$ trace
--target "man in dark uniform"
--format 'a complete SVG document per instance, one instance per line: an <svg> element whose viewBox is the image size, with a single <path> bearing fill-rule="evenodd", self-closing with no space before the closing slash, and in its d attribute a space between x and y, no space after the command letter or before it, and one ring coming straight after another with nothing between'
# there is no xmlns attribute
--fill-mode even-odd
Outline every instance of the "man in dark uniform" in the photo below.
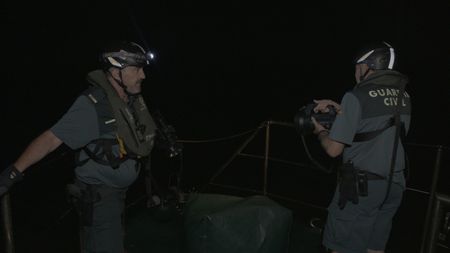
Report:
<svg viewBox="0 0 450 253"><path fill-rule="evenodd" d="M153 57L148 53L139 44L123 41L112 42L101 54L101 63L103 68L89 73L87 77L90 87L78 97L71 107L56 124L32 141L15 163L10 166L0 174L0 195L4 194L15 182L21 180L23 172L29 167L43 158L63 143L75 150L79 150L77 162L75 183L69 187L74 197L80 216L82 252L124 253L122 218L126 190L137 178L140 168L140 159L149 156L153 146L156 127L151 117L141 94L141 85L146 76L143 69Z"/></svg>
<svg viewBox="0 0 450 253"><path fill-rule="evenodd" d="M342 154L344 164L339 171L339 177L338 186L333 199L328 208L328 217L324 232L323 243L325 247L333 252L345 253L384 252L391 228L392 219L400 204L405 186L405 181L403 171L405 167L405 155L400 136L405 135L409 128L411 107L409 94L404 91L407 81L407 77L393 69L395 61L394 49L388 44L383 42L369 46L359 54L355 63L355 76L357 83L354 89L345 94L340 105L330 100L316 100L315 112L327 112L332 105L338 113L330 130L326 129L314 119L315 130L321 145L331 157L336 157Z"/></svg>

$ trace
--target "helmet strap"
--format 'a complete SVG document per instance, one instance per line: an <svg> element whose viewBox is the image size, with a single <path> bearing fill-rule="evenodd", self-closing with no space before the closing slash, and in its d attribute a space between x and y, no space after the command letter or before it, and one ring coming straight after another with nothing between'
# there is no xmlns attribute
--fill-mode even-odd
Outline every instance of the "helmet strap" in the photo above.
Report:
<svg viewBox="0 0 450 253"><path fill-rule="evenodd" d="M360 81L364 80L365 79L367 75L370 70L370 68L369 68L364 72L365 73L360 76Z"/></svg>
<svg viewBox="0 0 450 253"><path fill-rule="evenodd" d="M119 69L119 74L120 80L115 78L112 73L108 71L113 79L114 79L127 95L127 96L131 97L140 95L141 93L142 92L134 93L130 93L126 85L124 85L123 80L122 73L122 69Z"/></svg>
<svg viewBox="0 0 450 253"><path fill-rule="evenodd" d="M355 87L359 87L361 82L366 79L366 78L368 74L371 69L370 67L362 74L360 74L359 78L359 82L357 83Z"/></svg>
<svg viewBox="0 0 450 253"><path fill-rule="evenodd" d="M366 79L367 75L371 69L370 67L368 68L367 69L364 73L360 75L359 80L360 82Z"/></svg>

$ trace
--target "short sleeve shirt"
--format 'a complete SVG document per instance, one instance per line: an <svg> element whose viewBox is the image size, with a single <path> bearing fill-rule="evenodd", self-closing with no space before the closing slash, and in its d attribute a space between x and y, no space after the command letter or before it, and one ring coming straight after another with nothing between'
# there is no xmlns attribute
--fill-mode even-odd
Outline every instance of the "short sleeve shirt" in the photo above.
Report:
<svg viewBox="0 0 450 253"><path fill-rule="evenodd" d="M393 147L395 132L395 127L390 127L372 140L361 142L353 142L354 134L382 129L393 115L386 115L363 119L361 105L357 97L352 92L347 92L344 96L341 102L342 113L338 114L332 126L329 137L335 141L345 144L343 155L344 162L351 160L355 166L361 169L375 173L383 176L388 177L390 168L393 151ZM395 166L394 180L404 185L404 178L401 172L405 168L404 159L404 150L401 141L398 146L397 155ZM409 116L402 115L402 121L406 122L406 127L409 128Z"/></svg>
<svg viewBox="0 0 450 253"><path fill-rule="evenodd" d="M68 146L72 149L78 149L88 145L91 141L106 136L100 136L99 130L97 113L94 105L87 96L79 96L70 108L54 126L50 130ZM129 186L137 177L138 171L134 160L128 160L123 163L116 170L109 166L99 164L90 159L88 162L76 168L75 173L77 178L82 181L89 184L104 184L113 187L121 188ZM80 159L86 159L87 155L82 151L80 155ZM118 154L118 147L113 147L113 153ZM108 136L112 138L115 136Z"/></svg>

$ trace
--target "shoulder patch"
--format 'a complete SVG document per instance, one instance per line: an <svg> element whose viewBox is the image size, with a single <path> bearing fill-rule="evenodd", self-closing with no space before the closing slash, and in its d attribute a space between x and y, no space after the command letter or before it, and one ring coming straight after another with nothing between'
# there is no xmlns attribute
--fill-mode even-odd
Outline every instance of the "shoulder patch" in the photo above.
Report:
<svg viewBox="0 0 450 253"><path fill-rule="evenodd" d="M91 93L87 95L90 100L95 104L99 103L98 102L98 101Z"/></svg>
<svg viewBox="0 0 450 253"><path fill-rule="evenodd" d="M88 98L92 103L95 107L97 114L99 125L99 131L101 135L112 132L116 131L117 127L115 118L113 113L112 108L107 98L106 94L102 88L98 87L91 86L85 90L82 94Z"/></svg>

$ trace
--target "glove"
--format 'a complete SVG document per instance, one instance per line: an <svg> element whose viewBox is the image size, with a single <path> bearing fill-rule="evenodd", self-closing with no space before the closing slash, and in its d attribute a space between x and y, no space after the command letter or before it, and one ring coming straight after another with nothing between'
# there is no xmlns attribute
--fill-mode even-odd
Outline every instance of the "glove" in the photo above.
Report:
<svg viewBox="0 0 450 253"><path fill-rule="evenodd" d="M350 201L354 204L358 204L357 178L357 175L356 170L351 163L345 163L341 168L341 178L339 186L339 190L340 194L338 202L339 209L343 209L348 201Z"/></svg>
<svg viewBox="0 0 450 253"><path fill-rule="evenodd" d="M21 181L23 178L23 174L19 171L17 169L14 165L10 165L9 167L4 170L0 173L0 196L4 195L15 183Z"/></svg>

